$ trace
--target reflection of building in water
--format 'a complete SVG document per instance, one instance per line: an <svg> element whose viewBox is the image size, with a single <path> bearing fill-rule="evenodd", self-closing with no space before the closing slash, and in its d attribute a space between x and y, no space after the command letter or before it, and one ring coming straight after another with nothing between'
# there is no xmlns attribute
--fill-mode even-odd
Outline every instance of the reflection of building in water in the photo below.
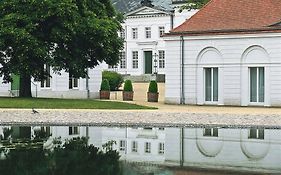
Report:
<svg viewBox="0 0 281 175"><path fill-rule="evenodd" d="M45 144L45 148L52 148L52 144L51 140L54 138L61 138L61 140L70 139L76 137L89 137L89 144L93 144L101 148L103 144L113 140L117 142L113 148L120 152L121 159L130 162L142 162L165 165L178 166L188 166L206 168L233 168L238 170L245 169L253 169L257 170L264 169L281 171L281 137L280 139L281 130L261 129L234 129L212 128L121 128L93 127L80 127L76 126L72 127L65 126L49 127L2 127L0 129L1 138L3 138L7 128L13 129L12 137L19 138L34 138L38 131L43 131L52 136Z"/></svg>
<svg viewBox="0 0 281 175"><path fill-rule="evenodd" d="M168 164L172 164L188 166L225 168L230 167L239 169L248 168L260 169L281 170L280 166L281 162L281 151L280 153L281 145L280 130L246 129L219 129L209 128L205 129L199 128L188 128L184 129L168 128L166 131L166 145L165 162Z"/></svg>

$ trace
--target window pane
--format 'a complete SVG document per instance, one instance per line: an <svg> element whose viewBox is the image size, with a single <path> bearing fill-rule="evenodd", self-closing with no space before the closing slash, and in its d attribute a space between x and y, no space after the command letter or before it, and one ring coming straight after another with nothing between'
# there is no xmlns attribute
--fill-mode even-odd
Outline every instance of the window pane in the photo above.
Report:
<svg viewBox="0 0 281 175"><path fill-rule="evenodd" d="M211 75L211 68L206 68L205 71L205 99L206 101L210 101L212 100L211 96L212 92L212 86L211 88L212 84L211 80L212 82Z"/></svg>
<svg viewBox="0 0 281 175"><path fill-rule="evenodd" d="M218 128L213 128L213 137L218 137Z"/></svg>
<svg viewBox="0 0 281 175"><path fill-rule="evenodd" d="M257 102L257 68L250 68L250 102Z"/></svg>
<svg viewBox="0 0 281 175"><path fill-rule="evenodd" d="M218 68L213 68L213 101L218 101Z"/></svg>
<svg viewBox="0 0 281 175"><path fill-rule="evenodd" d="M259 102L264 102L264 69L265 68L261 67L259 69L259 88L258 86L259 92L258 92L259 94Z"/></svg>
<svg viewBox="0 0 281 175"><path fill-rule="evenodd" d="M258 139L264 139L264 129L259 129L258 132L259 132Z"/></svg>
<svg viewBox="0 0 281 175"><path fill-rule="evenodd" d="M211 136L211 128L205 128L204 131L203 136Z"/></svg>

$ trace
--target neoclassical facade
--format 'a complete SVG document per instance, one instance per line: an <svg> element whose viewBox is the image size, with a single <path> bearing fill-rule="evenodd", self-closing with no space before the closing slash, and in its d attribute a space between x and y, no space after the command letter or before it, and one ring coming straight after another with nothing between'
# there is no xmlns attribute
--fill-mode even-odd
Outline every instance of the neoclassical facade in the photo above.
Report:
<svg viewBox="0 0 281 175"><path fill-rule="evenodd" d="M166 7L158 6L154 5L151 1L147 0L143 0L140 5L125 14L125 20L122 25L123 29L120 33L120 37L124 38L124 49L120 53L120 61L118 65L112 66L104 65L104 68L107 69L116 71L122 74L135 75L152 74L156 72L160 74L165 74L166 62L167 57L166 54L166 46L164 41L162 37L163 34L168 32L180 24L186 19L191 17L196 11L184 11L181 13L179 13L179 7L185 3L185 1L174 0L170 2L170 7Z"/></svg>
<svg viewBox="0 0 281 175"><path fill-rule="evenodd" d="M188 20L165 37L167 50L166 97L166 103L175 103L205 105L225 105L248 106L281 106L281 47L281 27L279 22L281 18L280 7L281 3L276 1L269 0L263 1L259 0L252 3L247 2L238 4L231 1L225 1L213 0L189 20ZM269 16L264 13L273 9L274 13ZM249 13L249 9L260 13ZM208 25L203 24L202 21L209 21ZM219 14L217 7L222 7Z"/></svg>

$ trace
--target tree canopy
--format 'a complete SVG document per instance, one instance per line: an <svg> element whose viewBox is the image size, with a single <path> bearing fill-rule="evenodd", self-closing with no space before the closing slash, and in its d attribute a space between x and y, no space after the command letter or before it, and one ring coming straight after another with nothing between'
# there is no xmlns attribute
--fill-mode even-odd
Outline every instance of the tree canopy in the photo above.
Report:
<svg viewBox="0 0 281 175"><path fill-rule="evenodd" d="M203 8L202 7L206 4L211 0L187 0L187 1L186 5L182 6L181 11L185 9L190 10Z"/></svg>
<svg viewBox="0 0 281 175"><path fill-rule="evenodd" d="M50 65L56 73L62 70L70 72L73 77L85 77L87 72L87 68L93 68L103 61L111 65L115 64L119 61L118 54L123 45L122 41L118 36L118 32L121 28L120 23L122 18L119 14L115 12L110 0L0 0L0 74L3 78L5 83L12 81L11 75L14 74L20 75L21 82L20 85L20 96L31 96L31 89L30 80L32 76L37 81L43 80L50 76L48 72L43 69L44 65Z"/></svg>

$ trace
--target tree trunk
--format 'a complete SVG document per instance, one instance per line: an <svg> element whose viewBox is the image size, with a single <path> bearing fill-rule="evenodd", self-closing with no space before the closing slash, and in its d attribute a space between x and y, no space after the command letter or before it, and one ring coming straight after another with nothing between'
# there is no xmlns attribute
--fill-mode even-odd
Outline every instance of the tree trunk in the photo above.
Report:
<svg viewBox="0 0 281 175"><path fill-rule="evenodd" d="M22 97L32 97L31 92L31 76L25 73L21 73L20 76L20 89L19 96Z"/></svg>

